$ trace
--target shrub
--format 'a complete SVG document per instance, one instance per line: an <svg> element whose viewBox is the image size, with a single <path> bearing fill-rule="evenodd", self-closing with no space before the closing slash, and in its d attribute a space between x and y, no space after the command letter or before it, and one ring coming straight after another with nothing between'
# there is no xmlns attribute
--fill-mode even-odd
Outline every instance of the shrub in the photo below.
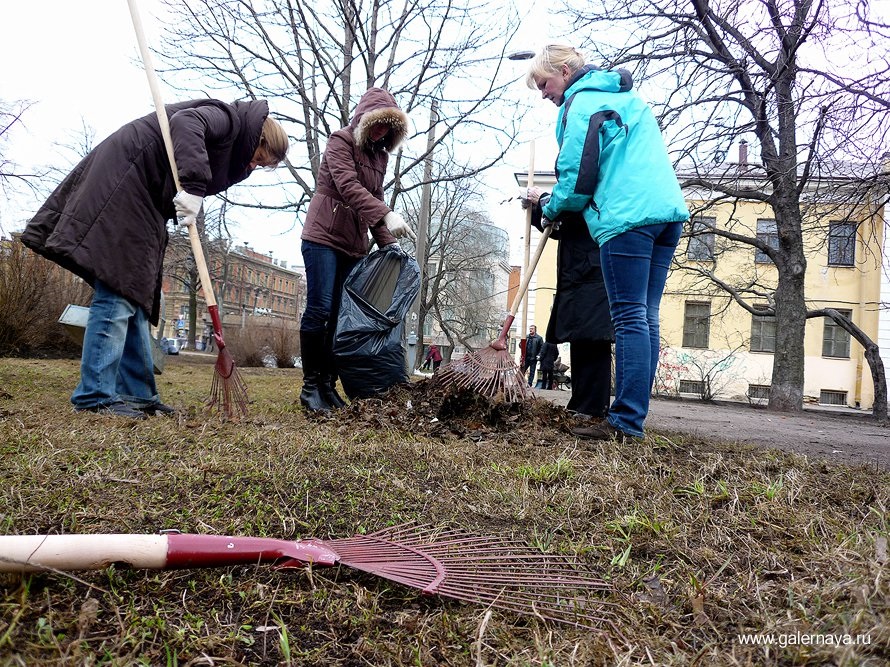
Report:
<svg viewBox="0 0 890 667"><path fill-rule="evenodd" d="M84 281L57 265L29 250L15 239L0 239L0 356L61 355L79 355L79 345L71 340L57 320L67 304L88 305L93 291Z"/></svg>
<svg viewBox="0 0 890 667"><path fill-rule="evenodd" d="M224 334L226 343L237 365L244 367L262 367L269 361L273 361L278 368L294 368L294 359L300 353L297 323L282 319L248 318L245 328L225 329ZM261 319L262 323L257 323L257 319Z"/></svg>

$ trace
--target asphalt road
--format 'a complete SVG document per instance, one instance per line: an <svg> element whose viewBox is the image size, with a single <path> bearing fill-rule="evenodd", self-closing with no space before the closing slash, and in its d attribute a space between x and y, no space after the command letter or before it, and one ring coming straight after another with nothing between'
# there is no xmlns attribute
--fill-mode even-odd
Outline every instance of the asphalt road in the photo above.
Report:
<svg viewBox="0 0 890 667"><path fill-rule="evenodd" d="M832 461L877 466L890 470L890 427L877 424L869 413L856 410L833 410L808 407L801 413L778 413L740 403L726 403L710 404L692 400L677 400L654 398L651 403L646 428L666 433L677 432L730 443L742 443L784 450ZM553 391L535 390L535 394L564 406L571 396L570 391Z"/></svg>

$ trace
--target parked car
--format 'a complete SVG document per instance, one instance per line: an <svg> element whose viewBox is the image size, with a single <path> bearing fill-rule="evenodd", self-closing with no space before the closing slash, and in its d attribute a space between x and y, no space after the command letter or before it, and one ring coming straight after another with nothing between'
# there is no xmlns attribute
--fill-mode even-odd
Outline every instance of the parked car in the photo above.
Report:
<svg viewBox="0 0 890 667"><path fill-rule="evenodd" d="M168 338L164 337L161 341L161 348L166 354L171 355L178 355L181 349L180 340L176 338Z"/></svg>

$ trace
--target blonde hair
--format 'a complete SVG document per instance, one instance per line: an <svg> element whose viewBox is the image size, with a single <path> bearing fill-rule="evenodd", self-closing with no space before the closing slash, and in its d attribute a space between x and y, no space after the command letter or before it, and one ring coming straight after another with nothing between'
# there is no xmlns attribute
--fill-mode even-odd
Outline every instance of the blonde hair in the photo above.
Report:
<svg viewBox="0 0 890 667"><path fill-rule="evenodd" d="M270 159L275 161L276 164L282 162L286 156L289 148L289 139L284 129L279 122L272 118L267 116L263 124L259 146Z"/></svg>
<svg viewBox="0 0 890 667"><path fill-rule="evenodd" d="M543 47L531 63L526 78L527 87L538 90L536 78L544 78L559 72L562 66L566 65L570 70L570 74L574 74L586 64L586 60L583 54L572 46L559 44L550 44Z"/></svg>

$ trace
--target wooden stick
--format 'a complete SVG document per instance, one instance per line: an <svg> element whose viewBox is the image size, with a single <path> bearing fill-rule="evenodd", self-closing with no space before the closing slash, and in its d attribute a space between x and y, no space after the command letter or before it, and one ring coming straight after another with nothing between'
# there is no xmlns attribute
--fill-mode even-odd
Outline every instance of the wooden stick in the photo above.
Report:
<svg viewBox="0 0 890 667"><path fill-rule="evenodd" d="M137 5L135 0L127 0L141 56L153 99L155 108L177 192L181 190L170 131L169 122L161 95L160 88L145 37L143 28ZM206 261L197 228L197 224L188 225L189 238L205 299L208 308L217 304L211 283Z"/></svg>

